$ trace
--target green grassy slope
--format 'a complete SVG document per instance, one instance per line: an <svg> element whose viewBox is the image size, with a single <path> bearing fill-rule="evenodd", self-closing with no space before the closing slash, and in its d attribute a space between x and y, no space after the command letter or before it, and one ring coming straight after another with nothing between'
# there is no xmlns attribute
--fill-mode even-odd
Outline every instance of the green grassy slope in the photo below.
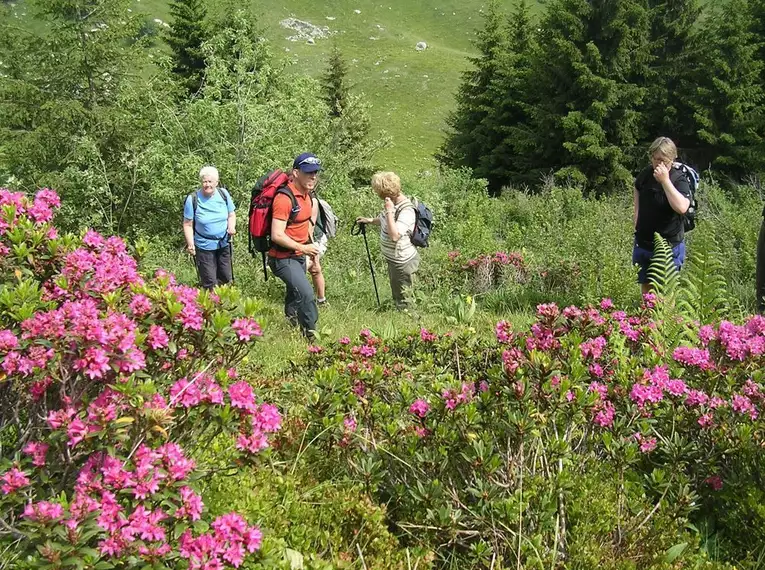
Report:
<svg viewBox="0 0 765 570"><path fill-rule="evenodd" d="M259 14L259 24L272 43L275 55L290 62L293 71L318 75L325 69L327 56L333 42L337 42L348 63L350 79L356 91L363 92L372 106L371 111L375 133L384 131L393 137L392 146L378 155L378 166L409 173L434 168L432 156L443 140L444 121L454 104L454 94L460 82L461 72L469 67L468 57L476 53L471 41L484 23L480 13L487 8L487 2L480 0L432 0L421 2L406 0L330 0L322 2L307 2L303 0L259 0L253 4ZM328 26L333 33L331 39L318 39L314 45L286 40L295 33L280 26L280 21L290 16L320 26ZM146 13L149 18L169 19L168 0L134 0L134 10ZM420 53L414 49L418 41L425 41L429 47ZM501 0L507 12L512 10L515 0ZM22 0L15 5L18 15L26 11Z"/></svg>

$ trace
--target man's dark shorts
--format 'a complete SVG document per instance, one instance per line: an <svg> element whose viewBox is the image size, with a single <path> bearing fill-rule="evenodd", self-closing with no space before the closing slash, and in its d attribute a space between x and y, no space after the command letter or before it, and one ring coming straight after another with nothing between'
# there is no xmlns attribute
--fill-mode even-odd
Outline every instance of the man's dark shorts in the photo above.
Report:
<svg viewBox="0 0 765 570"><path fill-rule="evenodd" d="M645 249L635 243L633 250L632 263L640 266L638 277L638 283L648 283L648 277L647 273L650 262L653 256L653 251ZM684 262L686 253L685 248L685 242L682 242L672 248L673 261L679 272Z"/></svg>

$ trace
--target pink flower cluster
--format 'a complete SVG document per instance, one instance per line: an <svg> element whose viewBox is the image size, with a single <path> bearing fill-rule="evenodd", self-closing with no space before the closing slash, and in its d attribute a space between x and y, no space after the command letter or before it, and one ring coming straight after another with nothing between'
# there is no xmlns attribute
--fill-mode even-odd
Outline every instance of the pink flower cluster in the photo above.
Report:
<svg viewBox="0 0 765 570"><path fill-rule="evenodd" d="M481 265L488 263L493 265L502 266L512 265L521 270L526 270L525 262L522 254L518 252L512 252L508 253L499 251L492 254L482 254L472 259L467 260L463 265L463 269L473 269ZM448 256L451 261L455 261L459 256L459 252L451 252Z"/></svg>
<svg viewBox="0 0 765 570"><path fill-rule="evenodd" d="M427 414L430 408L428 402L423 399L418 399L413 402L409 408L410 413L419 417L424 418Z"/></svg>
<svg viewBox="0 0 765 570"><path fill-rule="evenodd" d="M240 410L241 424L247 429L237 437L236 445L238 449L252 453L256 453L269 447L268 434L278 432L281 428L282 417L275 406L268 404L257 405L252 387L246 382L240 380L229 387L229 395L232 408Z"/></svg>
<svg viewBox="0 0 765 570"><path fill-rule="evenodd" d="M16 491L29 485L30 481L26 474L16 467L13 467L5 472L1 478L0 476L0 481L2 481L2 485L0 488L3 494L7 495L16 492Z"/></svg>
<svg viewBox="0 0 765 570"><path fill-rule="evenodd" d="M143 285L143 279L139 274L136 260L128 253L125 242L117 236L106 238L91 230L87 232L83 238L83 247L78 248L66 255L60 274L66 280L63 287L60 279L53 279L47 292L50 299L73 298L80 298L85 295L101 295L125 288Z"/></svg>
<svg viewBox="0 0 765 570"><path fill-rule="evenodd" d="M421 328L420 333L420 337L422 341L428 343L436 341L438 339L438 335L429 331L425 328Z"/></svg>
<svg viewBox="0 0 765 570"><path fill-rule="evenodd" d="M232 328L236 333L240 341L245 342L249 342L252 337L261 337L263 333L259 323L251 318L239 318L234 321Z"/></svg>
<svg viewBox="0 0 765 570"><path fill-rule="evenodd" d="M46 188L39 190L31 201L23 193L13 192L5 188L0 188L0 211L6 206L11 206L14 210L14 214L9 224L4 218L4 216L0 216L0 235L4 234L10 226L15 224L20 216L26 216L33 222L38 225L52 221L54 210L60 206L60 198L56 192Z"/></svg>
<svg viewBox="0 0 765 570"><path fill-rule="evenodd" d="M473 386L469 383L463 382L459 391L452 389L444 389L442 392L442 397L445 403L445 407L450 410L454 410L461 404L466 403L472 400L475 391Z"/></svg>
<svg viewBox="0 0 765 570"><path fill-rule="evenodd" d="M237 568L241 566L247 553L252 553L259 549L262 543L262 533L257 527L248 525L246 521L239 515L235 513L230 513L216 518L211 526L212 532L202 534L194 538L189 530L185 531L179 541L181 556L189 561L189 570L221 570L225 562Z"/></svg>

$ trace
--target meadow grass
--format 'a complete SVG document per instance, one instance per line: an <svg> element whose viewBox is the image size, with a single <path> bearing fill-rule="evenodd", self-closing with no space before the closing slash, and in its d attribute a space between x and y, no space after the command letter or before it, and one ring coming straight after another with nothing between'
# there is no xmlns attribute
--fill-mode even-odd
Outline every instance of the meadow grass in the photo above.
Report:
<svg viewBox="0 0 765 570"><path fill-rule="evenodd" d="M333 0L313 3L296 0L263 0L251 5L263 33L271 42L275 57L287 63L288 72L318 76L326 69L327 58L333 44L337 44L348 64L349 79L354 92L363 93L369 103L374 137L389 134L393 143L375 156L377 166L408 173L435 169L434 155L443 141L446 117L454 107L454 95L460 83L462 72L470 68L469 57L476 55L473 39L483 25L482 13L489 4L480 0L416 2L401 0ZM315 45L287 40L295 32L281 27L280 22L288 16L307 21L317 26L328 26L332 36L316 40ZM148 22L156 18L166 22L170 19L168 0L134 0L132 11L144 14ZM13 7L13 13L32 27L25 5L22 0ZM429 47L420 53L414 49L418 41L425 41ZM499 3L510 13L515 1L503 0ZM211 0L211 11L218 10L216 0ZM155 46L165 49L163 42L157 41ZM160 34L164 27L154 26Z"/></svg>

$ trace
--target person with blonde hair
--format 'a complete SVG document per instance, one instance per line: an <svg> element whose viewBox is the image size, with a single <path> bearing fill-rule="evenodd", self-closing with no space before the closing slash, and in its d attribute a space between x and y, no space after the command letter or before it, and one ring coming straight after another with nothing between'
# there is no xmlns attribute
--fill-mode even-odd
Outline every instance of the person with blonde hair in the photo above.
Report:
<svg viewBox="0 0 765 570"><path fill-rule="evenodd" d="M691 193L690 182L680 163L676 162L678 154L676 144L668 137L658 137L650 146L648 152L651 164L647 166L637 175L633 194L634 206L633 220L635 231L635 238L633 250L633 264L639 265L638 279L643 293L650 292L647 271L654 252L654 234L657 233L669 242L672 248L673 261L679 271L685 259L684 226L683 218L691 203Z"/></svg>
<svg viewBox="0 0 765 570"><path fill-rule="evenodd" d="M233 264L231 238L236 232L236 224L235 207L230 195L226 189L218 186L219 180L218 170L213 166L204 166L199 173L201 187L191 194L185 199L183 230L188 252L193 256L202 288L211 289L218 285L233 281Z"/></svg>
<svg viewBox="0 0 765 570"><path fill-rule="evenodd" d="M376 218L359 217L356 221L361 224L380 225L381 247L382 253L387 262L390 283L393 299L397 309L405 308L404 288L411 287L413 283L413 277L419 268L420 256L410 239L416 225L416 213L414 204L401 192L400 177L393 172L379 172L373 175L371 182L372 188L384 204L383 212Z"/></svg>

